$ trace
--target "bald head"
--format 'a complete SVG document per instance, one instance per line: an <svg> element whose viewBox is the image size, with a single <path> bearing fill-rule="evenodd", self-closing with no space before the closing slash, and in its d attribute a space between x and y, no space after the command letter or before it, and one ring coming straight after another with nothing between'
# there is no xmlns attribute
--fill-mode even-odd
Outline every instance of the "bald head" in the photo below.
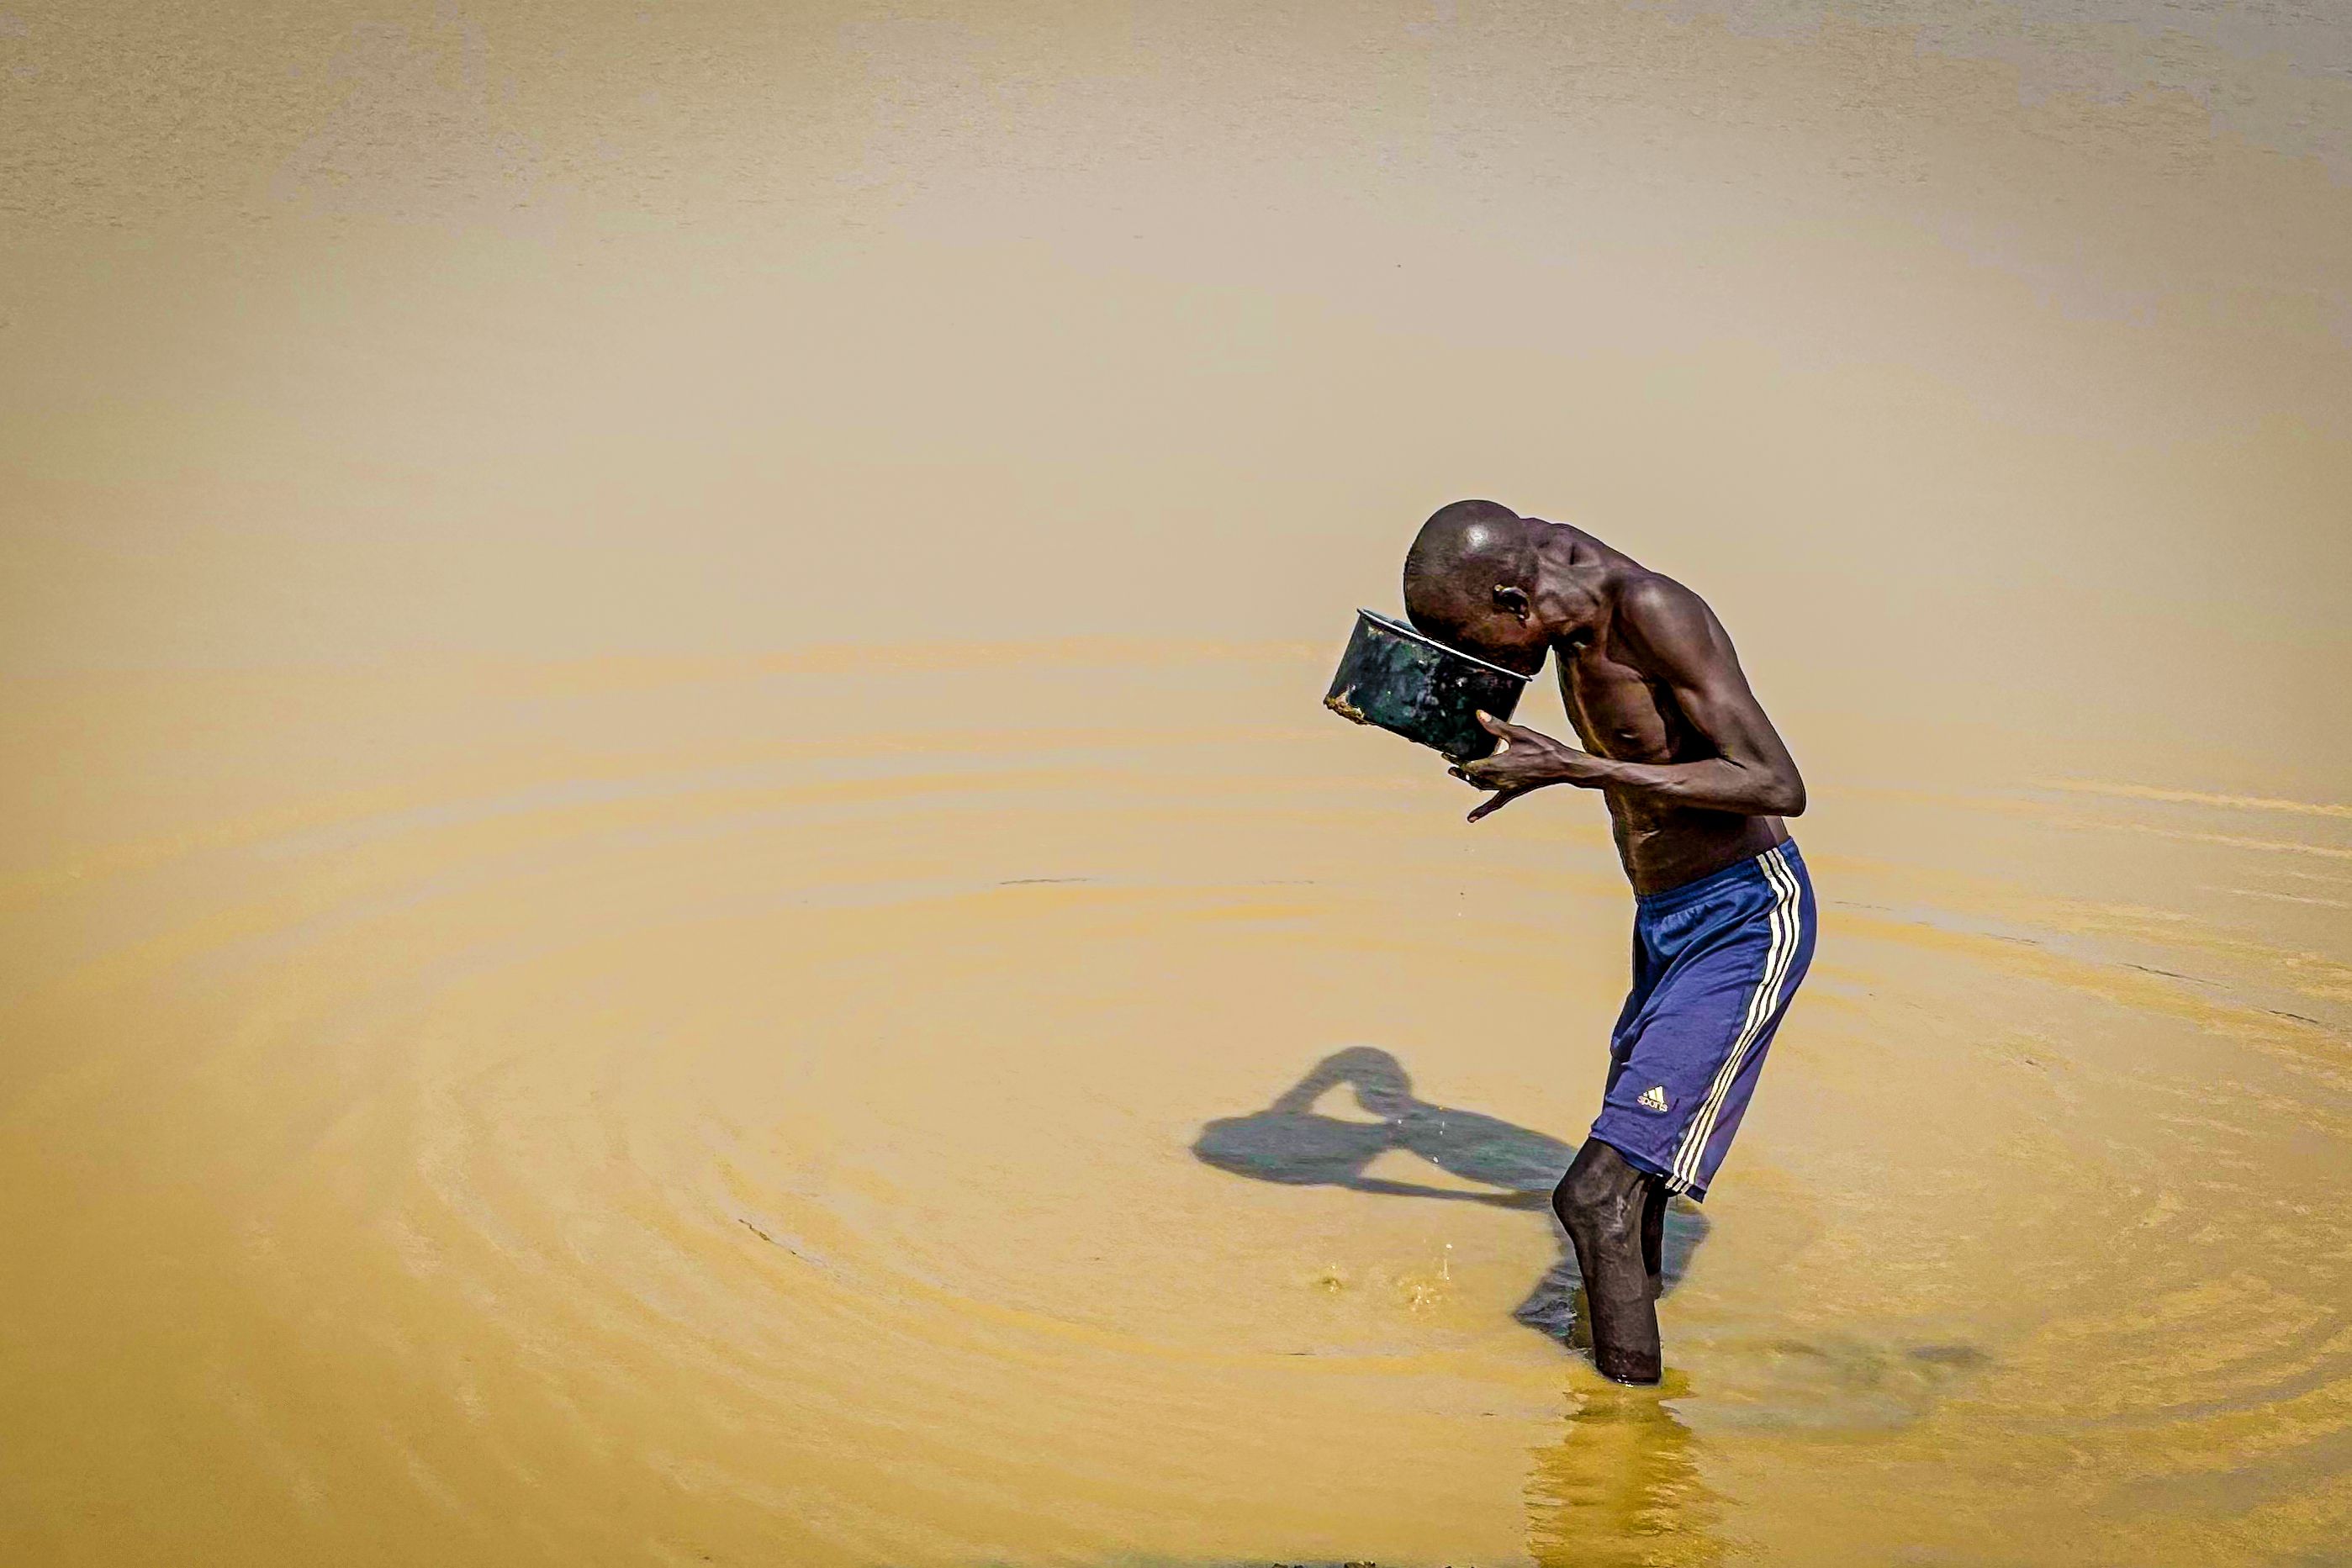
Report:
<svg viewBox="0 0 2352 1568"><path fill-rule="evenodd" d="M1440 508L1422 527L1404 562L1403 587L1407 614L1417 628L1440 640L1514 668L1527 665L1530 653L1539 665L1543 641L1530 630L1528 616L1538 567L1536 537L1539 525L1493 501L1463 499Z"/></svg>

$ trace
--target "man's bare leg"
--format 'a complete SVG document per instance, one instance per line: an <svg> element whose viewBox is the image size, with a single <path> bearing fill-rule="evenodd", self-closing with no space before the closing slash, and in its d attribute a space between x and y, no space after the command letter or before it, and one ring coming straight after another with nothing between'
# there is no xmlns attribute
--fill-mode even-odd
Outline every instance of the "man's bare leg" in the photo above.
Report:
<svg viewBox="0 0 2352 1568"><path fill-rule="evenodd" d="M1583 1281L1596 1366L1605 1376L1628 1384L1655 1384L1662 1375L1662 1356L1646 1238L1648 1212L1654 1207L1663 1216L1664 1202L1652 1203L1653 1179L1600 1140L1587 1139L1554 1193L1553 1205L1572 1243Z"/></svg>
<svg viewBox="0 0 2352 1568"><path fill-rule="evenodd" d="M1642 1249L1651 1301L1655 1303L1663 1295L1663 1253L1664 1228L1669 1197L1664 1178L1652 1175L1644 1175L1647 1189L1642 1225Z"/></svg>

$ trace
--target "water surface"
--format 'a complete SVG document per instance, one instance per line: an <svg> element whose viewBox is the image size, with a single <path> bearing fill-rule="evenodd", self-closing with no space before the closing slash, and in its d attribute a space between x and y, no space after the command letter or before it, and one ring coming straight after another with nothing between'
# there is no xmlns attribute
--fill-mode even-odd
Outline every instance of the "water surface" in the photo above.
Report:
<svg viewBox="0 0 2352 1568"><path fill-rule="evenodd" d="M84 779L7 883L5 1233L19 1263L5 1306L10 1460L16 1550L37 1561L1270 1562L2277 1561L2329 1550L2351 1500L2352 1261L2342 1247L2352 841L2340 810L2031 784L1938 800L1826 785L1804 830L1825 901L1822 956L1706 1215L1682 1214L1663 1392L1613 1390L1557 1341L1558 1232L1527 1196L1591 1118L1622 976L1627 904L1595 814L1539 799L1472 831L1458 784L1316 708L1322 650L934 645L838 657L469 668L443 674L63 678L19 687L25 765Z"/></svg>
<svg viewBox="0 0 2352 1568"><path fill-rule="evenodd" d="M34 1563L872 1564L2319 1563L2352 1535L2352 31L2329 0L0 0L0 1561ZM1354 608L1387 609L1417 520L1472 494L1585 526L1707 596L1809 777L1822 948L1706 1213L1679 1212L1663 1392L1608 1389L1563 1343L1573 1285L1538 1191L1591 1121L1626 966L1628 902L1593 800L1549 794L1465 830L1461 786L1317 705Z"/></svg>

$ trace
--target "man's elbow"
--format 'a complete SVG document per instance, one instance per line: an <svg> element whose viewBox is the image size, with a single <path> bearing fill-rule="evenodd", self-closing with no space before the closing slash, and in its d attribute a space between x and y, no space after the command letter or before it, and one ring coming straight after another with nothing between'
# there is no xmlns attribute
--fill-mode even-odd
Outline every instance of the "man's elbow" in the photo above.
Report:
<svg viewBox="0 0 2352 1568"><path fill-rule="evenodd" d="M1771 800L1767 809L1768 814L1782 817L1798 817L1803 814L1807 807L1807 796L1805 787L1801 778L1791 776L1775 780L1771 792Z"/></svg>

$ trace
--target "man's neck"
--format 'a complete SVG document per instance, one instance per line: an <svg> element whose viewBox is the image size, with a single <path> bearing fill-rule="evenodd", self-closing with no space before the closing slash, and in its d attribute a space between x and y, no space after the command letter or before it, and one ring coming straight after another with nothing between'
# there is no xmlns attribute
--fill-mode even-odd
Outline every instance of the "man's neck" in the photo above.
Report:
<svg viewBox="0 0 2352 1568"><path fill-rule="evenodd" d="M1604 634L1613 610L1616 586L1632 561L1599 540L1567 524L1545 523L1546 532L1538 538L1539 583L1538 607L1553 642L1580 646Z"/></svg>

